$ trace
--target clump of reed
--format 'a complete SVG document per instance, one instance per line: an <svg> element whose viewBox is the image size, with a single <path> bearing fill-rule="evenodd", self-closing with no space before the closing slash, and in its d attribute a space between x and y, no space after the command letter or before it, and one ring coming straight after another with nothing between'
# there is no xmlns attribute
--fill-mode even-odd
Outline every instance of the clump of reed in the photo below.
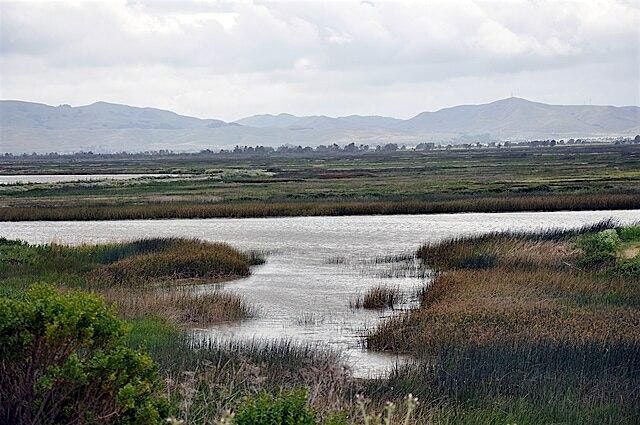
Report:
<svg viewBox="0 0 640 425"><path fill-rule="evenodd" d="M395 305L402 302L402 295L398 287L391 288L386 286L377 286L367 290L363 296L359 296L350 301L350 307L354 309L364 308L365 309L383 309L388 308L393 309Z"/></svg>
<svg viewBox="0 0 640 425"><path fill-rule="evenodd" d="M324 323L326 317L312 313L304 313L295 319L295 323L300 326L315 326Z"/></svg>
<svg viewBox="0 0 640 425"><path fill-rule="evenodd" d="M93 278L102 283L106 282L110 285L117 284L136 283L148 280L185 279L210 279L217 280L249 276L251 261L255 262L258 257L249 257L226 244L204 242L196 240L177 240L165 249L126 257L110 263L95 270Z"/></svg>

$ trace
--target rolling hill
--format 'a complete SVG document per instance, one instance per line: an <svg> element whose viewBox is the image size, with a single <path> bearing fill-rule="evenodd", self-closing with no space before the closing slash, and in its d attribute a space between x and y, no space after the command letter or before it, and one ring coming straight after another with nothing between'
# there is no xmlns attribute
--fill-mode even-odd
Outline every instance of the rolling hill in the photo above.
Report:
<svg viewBox="0 0 640 425"><path fill-rule="evenodd" d="M230 123L214 119L202 119L181 115L165 110L99 102L84 106L74 107L68 105L52 106L37 103L9 100L0 100L0 152L71 152L85 150L100 152L129 151L133 152L163 149L178 151L195 151L208 148L215 149L237 145L258 145L277 146L283 144L306 145L360 143L377 144L390 142L412 144L427 141L447 143L476 138L496 140L615 136L631 136L640 133L640 108L635 106L617 107L612 106L550 105L517 98L509 98L486 104L458 106L419 114L407 120L386 117L353 115L344 117L277 115L255 115Z"/></svg>

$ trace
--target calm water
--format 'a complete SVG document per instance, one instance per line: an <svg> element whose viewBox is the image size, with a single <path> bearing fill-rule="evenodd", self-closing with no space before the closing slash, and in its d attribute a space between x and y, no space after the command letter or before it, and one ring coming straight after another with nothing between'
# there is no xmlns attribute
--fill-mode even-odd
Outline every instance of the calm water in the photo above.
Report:
<svg viewBox="0 0 640 425"><path fill-rule="evenodd" d="M176 177L176 174L113 174L61 175L46 175L0 175L0 185L4 185L20 183L51 183L62 182L85 181L118 180L127 180L141 178L168 177Z"/></svg>
<svg viewBox="0 0 640 425"><path fill-rule="evenodd" d="M241 294L260 311L258 316L239 325L219 327L202 331L204 335L220 338L253 339L278 339L287 338L302 342L324 344L341 350L357 375L377 374L400 360L390 356L367 352L361 349L361 334L368 328L375 326L382 318L397 313L392 311L376 312L349 309L349 300L378 284L397 286L406 294L410 306L412 294L427 281L428 275L423 277L413 262L375 263L376 258L413 252L421 243L455 236L502 230L527 230L552 227L561 228L577 227L611 217L624 222L640 221L640 210L623 211L425 215L236 219L207 219L91 222L0 222L0 236L21 239L34 243L54 241L69 243L99 242L161 236L180 236L227 242L239 248L268 251L266 265L255 267L250 277L226 284L225 289ZM197 289L204 291L212 289L205 286Z"/></svg>

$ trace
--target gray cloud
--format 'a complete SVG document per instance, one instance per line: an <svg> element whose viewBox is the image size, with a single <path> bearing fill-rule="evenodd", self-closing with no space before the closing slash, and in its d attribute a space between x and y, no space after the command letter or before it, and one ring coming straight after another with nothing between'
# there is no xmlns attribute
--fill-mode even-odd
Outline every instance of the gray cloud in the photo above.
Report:
<svg viewBox="0 0 640 425"><path fill-rule="evenodd" d="M0 2L0 96L51 103L88 103L99 100L168 108L183 113L227 119L264 112L322 113L332 115L359 113L383 114L405 117L427 110L465 102L476 103L508 96L511 92L535 100L563 103L639 104L640 8L637 2L613 1L483 1L226 3L205 0L189 2Z"/></svg>

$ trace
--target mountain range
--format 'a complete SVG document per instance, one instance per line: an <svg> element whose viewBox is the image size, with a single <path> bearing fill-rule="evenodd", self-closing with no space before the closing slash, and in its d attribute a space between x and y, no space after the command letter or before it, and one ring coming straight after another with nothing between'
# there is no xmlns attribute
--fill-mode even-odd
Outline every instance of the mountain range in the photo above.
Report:
<svg viewBox="0 0 640 425"><path fill-rule="evenodd" d="M631 136L640 133L640 107L632 106L550 105L513 97L485 104L456 106L432 112L423 112L407 120L378 116L351 115L343 117L279 115L255 115L232 122L183 116L170 111L102 102L76 107L67 105L53 106L38 103L10 100L0 100L0 153L93 151L98 152L128 151L133 152L163 149L178 151L227 148L236 145L254 145L277 146L284 144L305 145L361 143L373 144L394 143L416 144L422 142L451 143L473 140L509 140L584 137Z"/></svg>

